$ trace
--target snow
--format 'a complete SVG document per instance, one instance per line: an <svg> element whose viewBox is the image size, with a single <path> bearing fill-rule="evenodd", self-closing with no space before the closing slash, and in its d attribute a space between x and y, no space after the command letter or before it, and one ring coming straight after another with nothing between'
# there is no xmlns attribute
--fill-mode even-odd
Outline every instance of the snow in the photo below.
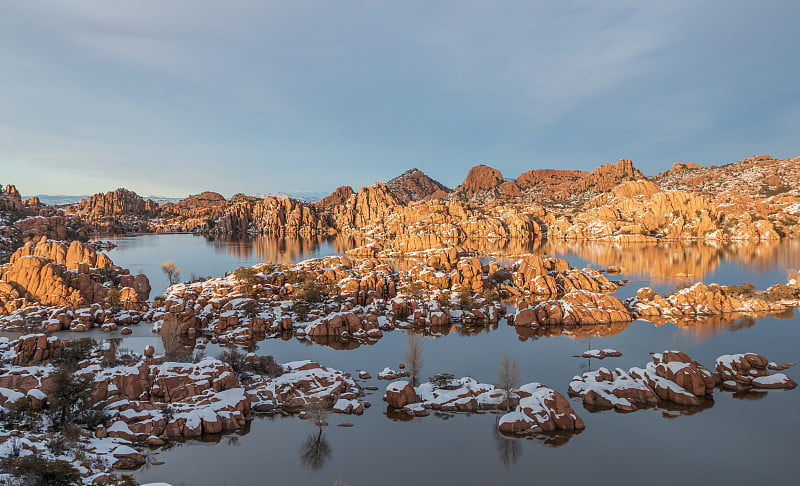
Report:
<svg viewBox="0 0 800 486"><path fill-rule="evenodd" d="M776 373L771 375L754 378L752 381L753 385L763 385L767 386L772 385L781 385L786 383L789 381L789 377L782 373Z"/></svg>
<svg viewBox="0 0 800 486"><path fill-rule="evenodd" d="M387 387L387 391L398 392L402 391L409 383L409 382L402 380L401 381L397 381L390 383Z"/></svg>

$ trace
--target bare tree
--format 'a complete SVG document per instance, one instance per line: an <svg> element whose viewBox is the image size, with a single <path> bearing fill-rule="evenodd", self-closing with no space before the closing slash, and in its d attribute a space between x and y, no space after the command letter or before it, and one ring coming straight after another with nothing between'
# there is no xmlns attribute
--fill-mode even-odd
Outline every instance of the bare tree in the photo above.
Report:
<svg viewBox="0 0 800 486"><path fill-rule="evenodd" d="M310 398L306 403L305 410L312 422L320 428L320 432L323 425L325 425L331 410L331 405L330 400L321 398Z"/></svg>
<svg viewBox="0 0 800 486"><path fill-rule="evenodd" d="M497 387L505 391L506 399L506 410L510 410L511 406L511 394L514 388L516 388L520 386L521 375L522 371L520 366L516 359L511 359L507 352L502 357L500 364Z"/></svg>
<svg viewBox="0 0 800 486"><path fill-rule="evenodd" d="M420 336L413 333L408 333L408 347L405 356L406 365L412 381L412 386L417 386L418 382L418 377L422 369L423 364L422 351L422 342Z"/></svg>
<svg viewBox="0 0 800 486"><path fill-rule="evenodd" d="M161 264L161 269L167 276L170 285L176 284L180 282L180 275L181 269L176 266L175 262L171 260L167 260Z"/></svg>
<svg viewBox="0 0 800 486"><path fill-rule="evenodd" d="M331 411L331 404L329 399L315 397L307 400L305 407L305 411L314 424L318 426L318 433L309 435L301 447L300 452L300 459L302 465L316 471L320 470L331 454L332 448L330 444L324 436L322 427L326 424L326 420Z"/></svg>

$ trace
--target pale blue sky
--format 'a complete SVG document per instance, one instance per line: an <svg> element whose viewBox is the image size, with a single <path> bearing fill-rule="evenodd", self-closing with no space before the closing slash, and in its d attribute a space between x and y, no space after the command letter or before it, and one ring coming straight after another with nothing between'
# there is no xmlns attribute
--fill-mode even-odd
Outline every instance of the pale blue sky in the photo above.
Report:
<svg viewBox="0 0 800 486"><path fill-rule="evenodd" d="M721 164L764 153L779 157L800 155L800 1L521 1L517 2L313 1L16 1L0 0L0 183L15 183L23 193L86 194L125 186L140 193L179 196L212 189L220 192L329 191L340 185L359 186L388 179L414 166L451 187L461 182L470 167L482 162L500 169L507 179L533 168L589 169L625 157L650 175L668 169L674 161Z"/></svg>

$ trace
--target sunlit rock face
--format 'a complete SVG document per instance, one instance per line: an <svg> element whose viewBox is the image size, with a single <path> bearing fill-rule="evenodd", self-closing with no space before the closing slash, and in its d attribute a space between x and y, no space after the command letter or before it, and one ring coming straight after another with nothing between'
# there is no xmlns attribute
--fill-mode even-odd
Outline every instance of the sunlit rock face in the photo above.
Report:
<svg viewBox="0 0 800 486"><path fill-rule="evenodd" d="M83 200L68 210L70 213L85 215L89 217L98 216L124 216L128 215L145 216L151 216L155 214L158 207L157 203L149 199L145 200L134 192L123 188L120 188L112 192L99 193Z"/></svg>
<svg viewBox="0 0 800 486"><path fill-rule="evenodd" d="M73 308L105 302L111 282L120 286L122 306L131 309L145 308L151 287L145 275L132 276L127 270L115 267L105 254L95 252L77 240L70 243L42 239L38 242L29 242L14 253L7 264L0 267L0 312L9 313L33 304L38 304Z"/></svg>

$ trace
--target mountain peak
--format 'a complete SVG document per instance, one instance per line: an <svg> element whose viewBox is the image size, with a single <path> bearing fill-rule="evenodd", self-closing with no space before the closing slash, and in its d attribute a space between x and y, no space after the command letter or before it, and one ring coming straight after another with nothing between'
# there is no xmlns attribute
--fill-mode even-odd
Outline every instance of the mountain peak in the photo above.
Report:
<svg viewBox="0 0 800 486"><path fill-rule="evenodd" d="M416 201L431 197L435 194L445 192L443 193L451 192L448 188L437 181L431 178L417 168L413 168L406 171L399 176L394 178L386 183L386 187L398 200L404 204L412 201Z"/></svg>

